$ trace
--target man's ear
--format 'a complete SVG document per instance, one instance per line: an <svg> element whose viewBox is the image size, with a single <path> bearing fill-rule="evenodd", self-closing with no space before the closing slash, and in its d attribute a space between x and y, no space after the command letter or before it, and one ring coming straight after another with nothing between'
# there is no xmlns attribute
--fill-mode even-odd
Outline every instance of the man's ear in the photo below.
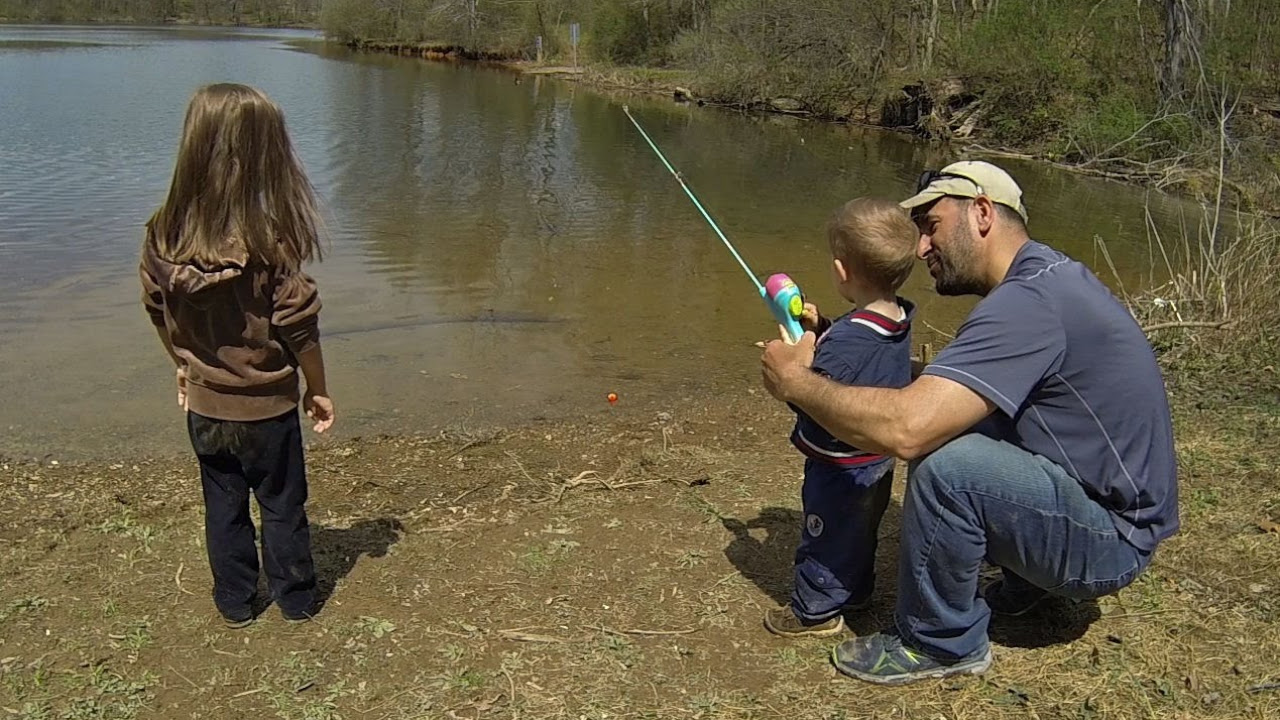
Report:
<svg viewBox="0 0 1280 720"><path fill-rule="evenodd" d="M849 279L849 274L848 270L841 259L835 258L833 261L834 270L837 277L841 284L847 283Z"/></svg>
<svg viewBox="0 0 1280 720"><path fill-rule="evenodd" d="M989 233L995 223L997 211L993 202L986 195L980 195L973 199L971 207L973 209L978 232L984 236Z"/></svg>

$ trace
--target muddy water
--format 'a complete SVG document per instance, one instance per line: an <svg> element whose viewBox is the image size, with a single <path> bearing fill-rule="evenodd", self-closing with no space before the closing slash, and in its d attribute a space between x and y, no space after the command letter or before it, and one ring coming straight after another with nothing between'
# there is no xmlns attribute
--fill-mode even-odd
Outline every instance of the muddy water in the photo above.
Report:
<svg viewBox="0 0 1280 720"><path fill-rule="evenodd" d="M756 385L758 353L749 345L774 327L749 282L621 112L620 101L569 84L482 69L297 47L305 32L0 27L0 453L26 457L73 458L180 451L185 441L165 359L138 301L136 257L142 224L165 192L186 99L200 83L235 80L261 86L285 108L299 153L326 203L331 251L315 270L325 302L322 326L343 435L422 430L455 423L506 424L542 417L652 411L665 400ZM634 112L759 274L788 271L826 311L841 310L829 283L821 225L832 208L858 194L905 195L920 168L945 163L943 152L891 135L738 115L631 98ZM1126 284L1142 284L1150 268L1142 190L1053 172L1032 164L1007 164L1026 189L1035 235L1099 266L1094 237L1103 237ZM920 319L937 328L953 327L973 302L935 296L921 267L903 292L920 303ZM1152 208L1160 222L1172 220L1178 205L1156 197ZM621 397L613 409L604 400L610 391ZM921 322L917 342L933 332Z"/></svg>

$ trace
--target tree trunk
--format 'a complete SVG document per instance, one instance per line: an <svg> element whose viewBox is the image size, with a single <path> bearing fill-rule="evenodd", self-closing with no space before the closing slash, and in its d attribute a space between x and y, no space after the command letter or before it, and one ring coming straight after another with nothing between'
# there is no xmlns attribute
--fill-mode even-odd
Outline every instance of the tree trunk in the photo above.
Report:
<svg viewBox="0 0 1280 720"><path fill-rule="evenodd" d="M1187 67L1195 50L1196 40L1195 21L1189 0L1164 0L1166 18L1165 54L1160 81L1161 98L1167 102L1176 99L1185 91L1185 79Z"/></svg>
<svg viewBox="0 0 1280 720"><path fill-rule="evenodd" d="M930 70L933 62L935 48L936 44L940 18L939 5L939 0L932 0L930 12L927 24L924 54L922 66L926 72Z"/></svg>
<svg viewBox="0 0 1280 720"><path fill-rule="evenodd" d="M469 36L469 41L473 48L477 46L477 37L479 25L479 21L478 6L479 0L467 0L467 9L468 15L467 20Z"/></svg>

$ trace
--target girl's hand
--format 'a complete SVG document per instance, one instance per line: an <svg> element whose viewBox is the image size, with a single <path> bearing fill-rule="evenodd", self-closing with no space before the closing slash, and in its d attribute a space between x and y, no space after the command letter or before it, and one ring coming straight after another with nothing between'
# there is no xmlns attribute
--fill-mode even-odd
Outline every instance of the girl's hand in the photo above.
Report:
<svg viewBox="0 0 1280 720"><path fill-rule="evenodd" d="M312 429L318 433L323 433L332 426L336 418L336 414L333 401L329 396L314 394L308 391L304 397L304 407L307 417L316 422Z"/></svg>
<svg viewBox="0 0 1280 720"><path fill-rule="evenodd" d="M176 370L177 398L177 404L184 411L188 411L189 407L187 392L187 377L185 367L179 366Z"/></svg>

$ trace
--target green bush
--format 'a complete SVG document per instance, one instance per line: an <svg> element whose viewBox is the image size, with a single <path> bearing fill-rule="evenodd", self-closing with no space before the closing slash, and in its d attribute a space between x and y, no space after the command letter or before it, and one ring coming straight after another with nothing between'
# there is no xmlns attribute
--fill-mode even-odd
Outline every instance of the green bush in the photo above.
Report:
<svg viewBox="0 0 1280 720"><path fill-rule="evenodd" d="M593 56L618 65L666 65L671 59L671 46L681 29L690 24L692 17L679 6L656 4L625 4L609 3L601 6L594 12L590 40L590 49Z"/></svg>

